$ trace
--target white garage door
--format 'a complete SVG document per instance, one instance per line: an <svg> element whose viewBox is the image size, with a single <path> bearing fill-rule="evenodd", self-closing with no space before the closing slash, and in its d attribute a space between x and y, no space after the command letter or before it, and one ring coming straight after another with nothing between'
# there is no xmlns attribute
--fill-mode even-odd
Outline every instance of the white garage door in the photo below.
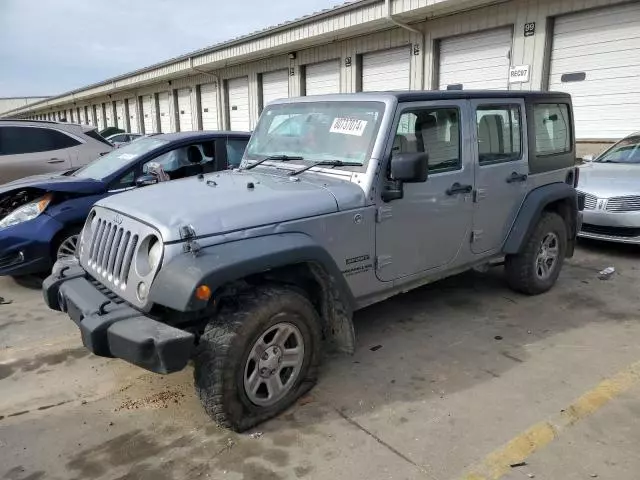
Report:
<svg viewBox="0 0 640 480"><path fill-rule="evenodd" d="M103 108L102 104L98 104L100 105L95 105L93 106L95 113L97 125L99 129L99 130L103 130L105 127Z"/></svg>
<svg viewBox="0 0 640 480"><path fill-rule="evenodd" d="M146 95L142 97L142 110L141 114L143 119L144 133L149 134L155 132L153 127L155 114L154 95Z"/></svg>
<svg viewBox="0 0 640 480"><path fill-rule="evenodd" d="M576 127L576 139L614 139L622 137L640 129L640 2L620 7L616 7L559 17L555 22L552 48L549 90L569 92L572 96Z"/></svg>
<svg viewBox="0 0 640 480"><path fill-rule="evenodd" d="M289 77L287 69L273 72L265 73L262 74L262 103L263 107L275 100L282 98L289 98Z"/></svg>
<svg viewBox="0 0 640 480"><path fill-rule="evenodd" d="M139 127L138 112L138 108L136 98L131 98L127 100L129 119L130 131L132 133L139 133L140 129Z"/></svg>
<svg viewBox="0 0 640 480"><path fill-rule="evenodd" d="M410 46L395 49L375 52L364 54L362 58L362 91L407 90L410 88Z"/></svg>
<svg viewBox="0 0 640 480"><path fill-rule="evenodd" d="M106 123L106 127L115 126L115 120L113 114L113 105L112 101L107 103L103 104L105 108Z"/></svg>
<svg viewBox="0 0 640 480"><path fill-rule="evenodd" d="M169 92L163 92L158 94L159 111L160 123L160 133L171 133L170 102L170 97Z"/></svg>
<svg viewBox="0 0 640 480"><path fill-rule="evenodd" d="M462 86L465 90L472 89L507 89L512 39L512 31L510 27L443 39L440 41L439 82L439 90L446 90L448 86Z"/></svg>
<svg viewBox="0 0 640 480"><path fill-rule="evenodd" d="M179 113L178 117L179 121L179 131L193 131L192 118L192 113L191 90L189 87L184 89L180 89L177 91L178 101L178 109Z"/></svg>
<svg viewBox="0 0 640 480"><path fill-rule="evenodd" d="M340 65L338 60L331 61L308 65L305 66L305 95L311 95L328 94L340 92Z"/></svg>
<svg viewBox="0 0 640 480"><path fill-rule="evenodd" d="M117 100L115 104L116 106L116 124L118 128L126 131L127 129L126 122L126 118L124 104L124 100Z"/></svg>
<svg viewBox="0 0 640 480"><path fill-rule="evenodd" d="M204 130L218 130L217 88L215 84L204 84L200 86L200 96L202 125Z"/></svg>
<svg viewBox="0 0 640 480"><path fill-rule="evenodd" d="M243 77L229 80L228 81L229 116L230 122L230 129L236 131L250 131L249 102L248 77Z"/></svg>

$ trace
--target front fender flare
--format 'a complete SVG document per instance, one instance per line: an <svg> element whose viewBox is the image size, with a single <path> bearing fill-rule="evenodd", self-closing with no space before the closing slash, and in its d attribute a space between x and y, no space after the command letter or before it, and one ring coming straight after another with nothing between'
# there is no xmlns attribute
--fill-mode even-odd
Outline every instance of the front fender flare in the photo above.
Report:
<svg viewBox="0 0 640 480"><path fill-rule="evenodd" d="M347 283L330 254L307 235L300 233L289 233L250 238L203 248L197 255L183 254L171 260L163 266L154 281L149 294L152 302L183 312L197 311L205 308L209 303L196 298L195 291L198 286L205 284L215 293L216 289L230 282L241 279L249 275L256 274L280 267L308 262L321 266L335 284L346 307L352 310L355 304L353 295Z"/></svg>

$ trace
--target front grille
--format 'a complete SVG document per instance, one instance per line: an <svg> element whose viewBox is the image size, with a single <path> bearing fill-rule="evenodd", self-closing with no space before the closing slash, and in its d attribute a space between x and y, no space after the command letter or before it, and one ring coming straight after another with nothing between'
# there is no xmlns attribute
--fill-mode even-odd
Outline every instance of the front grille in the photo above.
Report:
<svg viewBox="0 0 640 480"><path fill-rule="evenodd" d="M640 196L622 196L620 197L615 197L609 198L606 206L606 210L610 212L625 212L640 211Z"/></svg>
<svg viewBox="0 0 640 480"><path fill-rule="evenodd" d="M118 296L94 278L89 276L89 280L96 289L114 303L116 304L120 304L124 303L124 300Z"/></svg>
<svg viewBox="0 0 640 480"><path fill-rule="evenodd" d="M116 286L125 289L136 247L139 239L137 235L126 229L103 219L98 219L89 245L88 266L94 270L96 276L105 278Z"/></svg>
<svg viewBox="0 0 640 480"><path fill-rule="evenodd" d="M578 195L584 196L584 209L587 210L591 210L596 208L597 201L597 197L593 195L583 192L578 191Z"/></svg>
<svg viewBox="0 0 640 480"><path fill-rule="evenodd" d="M582 226L582 231L586 233L591 233L601 235L616 237L620 237L631 238L640 236L640 228L630 227L617 227L596 225L583 223Z"/></svg>

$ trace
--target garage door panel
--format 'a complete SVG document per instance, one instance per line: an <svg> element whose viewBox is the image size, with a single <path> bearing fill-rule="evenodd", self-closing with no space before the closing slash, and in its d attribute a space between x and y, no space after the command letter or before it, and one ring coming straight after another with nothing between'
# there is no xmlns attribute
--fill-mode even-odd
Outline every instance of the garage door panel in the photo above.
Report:
<svg viewBox="0 0 640 480"><path fill-rule="evenodd" d="M229 106L229 111L230 129L238 131L250 131L249 102L248 77L240 77L242 78L231 79L227 82Z"/></svg>
<svg viewBox="0 0 640 480"><path fill-rule="evenodd" d="M549 79L549 89L571 93L573 99L577 138L619 138L634 131L640 123L640 111L637 107L640 102L640 54L640 4L602 9L559 17L555 20L551 57L551 69ZM562 82L563 74L585 72L585 81Z"/></svg>
<svg viewBox="0 0 640 480"><path fill-rule="evenodd" d="M153 95L146 95L142 97L142 110L141 115L142 119L142 123L144 126L144 130L146 134L154 133L154 128L153 128L155 113L154 99Z"/></svg>
<svg viewBox="0 0 640 480"><path fill-rule="evenodd" d="M171 133L170 100L170 96L168 92L163 92L158 94L159 107L160 127L160 131L163 133Z"/></svg>
<svg viewBox="0 0 640 480"><path fill-rule="evenodd" d="M306 95L312 95L340 93L340 65L338 60L331 60L331 61L307 65L305 67L305 89Z"/></svg>
<svg viewBox="0 0 640 480"><path fill-rule="evenodd" d="M362 56L362 91L368 91L401 90L408 90L410 87L410 50L408 46L398 48L368 53Z"/></svg>
<svg viewBox="0 0 640 480"><path fill-rule="evenodd" d="M464 89L508 89L508 75L510 63L509 57L512 41L512 28L503 28L496 30L487 31L461 36L441 39L439 43L439 88L443 90L449 85L462 84Z"/></svg>
<svg viewBox="0 0 640 480"><path fill-rule="evenodd" d="M262 74L262 96L263 106L264 106L273 101L282 98L289 98L289 77L287 69L274 72L270 72Z"/></svg>
<svg viewBox="0 0 640 480"><path fill-rule="evenodd" d="M487 32L487 31L454 37L443 38L440 42L440 51L443 53L478 50L483 50L488 47L504 45L505 37L511 39L511 33L510 29L501 29Z"/></svg>
<svg viewBox="0 0 640 480"><path fill-rule="evenodd" d="M600 44L595 49L593 45L580 45L570 48L559 50L555 50L554 55L554 61L559 62L565 60L574 60L580 62L586 60L582 57L589 57L593 55L618 55L627 56L627 58L634 58L640 36L637 37L619 40Z"/></svg>
<svg viewBox="0 0 640 480"><path fill-rule="evenodd" d="M192 116L192 112L191 91L188 87L184 89L180 89L177 91L178 101L178 111L179 127L180 131L193 131Z"/></svg>
<svg viewBox="0 0 640 480"><path fill-rule="evenodd" d="M217 130L218 127L217 89L216 84L204 84L200 86L200 96L202 125L204 130Z"/></svg>
<svg viewBox="0 0 640 480"><path fill-rule="evenodd" d="M139 133L138 112L138 107L136 98L132 98L128 100L129 120L130 128L130 132L135 133Z"/></svg>

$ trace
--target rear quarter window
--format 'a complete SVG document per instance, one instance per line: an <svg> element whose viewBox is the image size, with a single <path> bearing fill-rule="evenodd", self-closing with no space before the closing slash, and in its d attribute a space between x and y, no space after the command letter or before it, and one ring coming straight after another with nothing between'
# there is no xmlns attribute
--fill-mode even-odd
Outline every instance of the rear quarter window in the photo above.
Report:
<svg viewBox="0 0 640 480"><path fill-rule="evenodd" d="M63 133L53 129L32 127L14 127L9 126L0 128L0 154L7 155L25 154L56 150L72 147L81 143L79 141Z"/></svg>
<svg viewBox="0 0 640 480"><path fill-rule="evenodd" d="M534 113L535 145L535 151L536 155L541 156L568 153L571 151L571 122L568 105L559 103L549 103L547 104L535 104L533 109Z"/></svg>

